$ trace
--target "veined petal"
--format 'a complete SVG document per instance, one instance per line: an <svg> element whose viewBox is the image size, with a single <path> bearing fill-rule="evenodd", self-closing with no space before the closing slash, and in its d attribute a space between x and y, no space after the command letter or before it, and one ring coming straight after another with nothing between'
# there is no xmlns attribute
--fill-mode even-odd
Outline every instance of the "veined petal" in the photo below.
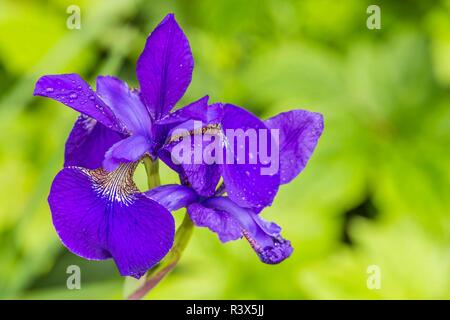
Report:
<svg viewBox="0 0 450 320"><path fill-rule="evenodd" d="M232 215L225 211L221 210L214 209L206 207L199 203L194 203L188 206L188 212L191 219L196 226L209 228L212 232L216 232L221 242L226 242L239 239L242 235L241 227L238 221Z"/></svg>
<svg viewBox="0 0 450 320"><path fill-rule="evenodd" d="M101 98L111 109L119 120L126 126L128 130L134 134L144 135L150 135L152 125L149 112L141 100L138 90L130 89L126 83L117 78L110 76L99 76L97 79L96 92Z"/></svg>
<svg viewBox="0 0 450 320"><path fill-rule="evenodd" d="M136 162L147 152L149 152L151 148L151 143L147 137L139 135L133 135L129 137L120 141L115 144L106 152L104 161L103 162L103 167L108 171L114 170L122 163Z"/></svg>
<svg viewBox="0 0 450 320"><path fill-rule="evenodd" d="M279 129L280 168L280 182L284 184L288 183L292 180L304 169L314 150L323 131L323 116L318 113L311 112L304 110L292 110L292 111L281 113L265 121L266 126L272 129Z"/></svg>
<svg viewBox="0 0 450 320"><path fill-rule="evenodd" d="M159 151L159 158L163 161L171 168L179 173L182 183L190 186L200 195L206 197L214 195L221 173L219 164L214 163L214 159L212 156L209 162L205 162L204 156L206 148L210 145L214 146L215 143L219 144L221 151L222 147L220 141L215 139L221 139L216 135L221 134L220 129L213 125L208 125L202 126L203 122L198 123L193 120L189 120L174 128L167 136L167 143ZM211 141L204 140L202 135L213 137Z"/></svg>
<svg viewBox="0 0 450 320"><path fill-rule="evenodd" d="M224 107L224 114L221 125L227 139L226 150L226 158L234 160L222 165L222 175L229 197L240 206L253 208L260 210L264 207L271 204L278 190L279 184L279 173L275 163L279 160L279 154L271 155L274 161L275 167L271 173L269 169L272 164L264 164L261 160L261 146L266 144L266 149L270 150L273 143L270 133L264 123L253 114L242 108L227 103ZM240 141L239 138L231 140L230 133L234 133L238 137L243 137L246 139ZM259 132L267 132L264 138ZM249 147L253 144L253 148Z"/></svg>
<svg viewBox="0 0 450 320"><path fill-rule="evenodd" d="M248 241L262 262L269 264L276 264L281 262L292 254L293 250L290 241L283 239L280 233L282 228L272 222L268 222L251 210L240 207L228 197L214 197L203 202L203 206L212 209L216 214L216 218L219 218L223 212L228 213L228 218L231 217L239 224L242 234ZM213 215L212 210L207 213ZM209 220L213 220L211 217Z"/></svg>
<svg viewBox="0 0 450 320"><path fill-rule="evenodd" d="M144 50L138 60L137 65L137 77L139 81L142 95L147 106L155 119L159 119L169 112L184 94L191 81L194 64L194 62L188 40L182 30L176 22L173 14L169 14L164 19L155 29L148 38Z"/></svg>
<svg viewBox="0 0 450 320"><path fill-rule="evenodd" d="M198 196L194 190L186 186L172 184L170 185L162 185L145 192L146 196L164 206L168 211L174 211L186 207L190 204L198 200Z"/></svg>
<svg viewBox="0 0 450 320"><path fill-rule="evenodd" d="M182 166L183 170L181 174L182 180L187 181L190 186L201 196L208 197L214 195L217 186L220 179L220 166L213 164L187 164Z"/></svg>
<svg viewBox="0 0 450 320"><path fill-rule="evenodd" d="M49 203L55 228L63 244L72 252L87 259L101 259L114 258L121 275L139 277L163 258L167 253L173 244L175 229L173 217L164 207L140 193L132 180L135 164L120 165L117 170L108 173L102 169L90 170L77 167L64 168L55 178L49 196Z"/></svg>
<svg viewBox="0 0 450 320"><path fill-rule="evenodd" d="M125 132L125 129L123 125L116 117L109 107L103 102L83 79L78 74L64 74L60 75L47 75L40 78L37 82L35 88L34 95L44 96L58 101L83 114L95 119L108 128L120 132Z"/></svg>
<svg viewBox="0 0 450 320"><path fill-rule="evenodd" d="M182 184L187 185L200 195L206 197L214 195L217 186L220 179L220 166L215 164L189 164L185 163L177 164L173 162L169 146L159 150L158 157L172 169L178 173Z"/></svg>
<svg viewBox="0 0 450 320"><path fill-rule="evenodd" d="M101 167L107 150L114 144L122 139L122 135L115 131L109 129L94 119L81 114L75 123L66 143L65 150L65 157L64 166L78 166L90 169L95 169Z"/></svg>

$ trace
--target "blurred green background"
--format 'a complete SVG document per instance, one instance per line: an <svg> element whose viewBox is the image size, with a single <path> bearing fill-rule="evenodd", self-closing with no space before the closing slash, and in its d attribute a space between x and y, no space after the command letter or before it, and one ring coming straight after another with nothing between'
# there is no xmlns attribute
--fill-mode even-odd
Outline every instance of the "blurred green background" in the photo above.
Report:
<svg viewBox="0 0 450 320"><path fill-rule="evenodd" d="M0 265L0 298L85 299L121 299L123 281L112 262L89 262L70 253L61 244L52 226L47 198L51 181L62 165L65 140L78 114L52 100L32 97L35 80L43 74L75 72L92 82L98 74L116 75L136 86L135 64L148 34L167 13L174 12L190 41L196 64L192 83L180 106L207 93L213 101L225 101L244 106L264 118L296 107L324 113L325 131L307 168L294 182L282 188L273 206L262 213L266 219L277 221L283 228L283 235L292 241L295 251L291 258L276 266L263 265L244 240L222 245L214 234L205 229L197 229L179 265L147 298L154 299L373 299L450 298L450 1L392 1L330 0L280 1L276 0L104 1L18 1L0 0ZM366 26L368 4L378 4L381 9L381 30L369 30ZM81 290L68 290L66 268L73 264L81 266ZM72 4L81 7L81 30L68 30L66 8ZM371 291L366 284L369 265L378 265L381 271L381 289ZM164 168L162 182L176 182L176 176ZM135 178L142 186L144 178L141 171Z"/></svg>

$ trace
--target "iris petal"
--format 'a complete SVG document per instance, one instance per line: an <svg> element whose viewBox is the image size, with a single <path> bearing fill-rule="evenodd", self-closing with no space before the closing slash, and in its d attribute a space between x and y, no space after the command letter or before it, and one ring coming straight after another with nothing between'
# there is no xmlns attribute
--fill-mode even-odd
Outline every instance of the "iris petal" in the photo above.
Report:
<svg viewBox="0 0 450 320"><path fill-rule="evenodd" d="M134 162L140 160L145 153L150 151L152 146L151 143L147 137L139 135L133 135L129 137L120 141L115 144L106 152L104 161L103 162L103 166L106 170L111 171L116 169L121 163L125 163Z"/></svg>
<svg viewBox="0 0 450 320"><path fill-rule="evenodd" d="M208 105L207 103L209 98L210 97L206 96L174 112L168 114L154 123L155 141L156 145L160 148L164 145L171 130L175 127L190 119L202 121L205 117L206 112Z"/></svg>
<svg viewBox="0 0 450 320"><path fill-rule="evenodd" d="M129 132L134 134L147 135L151 132L152 125L149 112L141 100L137 90L130 89L126 83L117 78L109 76L99 76L97 79L96 91L101 98L111 109L117 117L127 128Z"/></svg>
<svg viewBox="0 0 450 320"><path fill-rule="evenodd" d="M92 170L76 167L66 168L59 172L53 183L48 200L52 213L53 224L61 240L68 249L79 256L89 259L101 259L114 258L121 275L139 277L158 262L167 254L173 243L175 228L173 217L164 207L139 192L132 180L135 164L120 165L117 170L108 173L102 169Z"/></svg>
<svg viewBox="0 0 450 320"><path fill-rule="evenodd" d="M172 184L170 185L162 185L145 192L146 196L154 200L162 205L170 211L174 211L185 207L194 202L198 200L198 196L194 190L188 187L180 185Z"/></svg>
<svg viewBox="0 0 450 320"><path fill-rule="evenodd" d="M253 214L252 218L258 226L253 234L246 230L242 231L244 236L258 255L261 261L267 264L276 264L281 262L290 256L293 251L290 241L286 240L280 235L281 229L279 226L272 222L268 222L259 216L260 215ZM270 224L274 228L278 229L278 232L271 232L264 228L265 224Z"/></svg>
<svg viewBox="0 0 450 320"><path fill-rule="evenodd" d="M79 112L95 119L108 128L120 132L126 132L124 126L116 117L109 107L96 95L88 84L77 74L63 74L61 75L47 75L40 78L37 82L35 88L34 95L44 96L60 102Z"/></svg>
<svg viewBox="0 0 450 320"><path fill-rule="evenodd" d="M191 81L194 63L189 43L187 38L177 23L173 14L169 14L164 19L154 30L148 38L144 49L137 63L137 77L139 81L142 95L147 106L155 119L159 119L169 112L184 94Z"/></svg>
<svg viewBox="0 0 450 320"><path fill-rule="evenodd" d="M122 139L122 135L115 131L109 129L94 119L81 114L75 123L66 143L65 152L65 159L64 166L78 166L90 169L95 169L101 167L106 151L113 145Z"/></svg>
<svg viewBox="0 0 450 320"><path fill-rule="evenodd" d="M182 108L168 114L164 117L156 122L160 125L169 125L169 124L173 126L178 125L189 120L194 120L201 121L203 125L208 124L215 123L219 124L223 116L223 107L221 103L216 103L208 106L208 101L209 97L206 96Z"/></svg>
<svg viewBox="0 0 450 320"><path fill-rule="evenodd" d="M232 163L227 163L222 166L222 175L229 197L240 206L253 208L259 210L271 204L278 190L279 184L279 173L275 172L272 174L264 174L262 169L268 166L263 164L259 156L250 149L250 143L255 143L249 138L246 143L239 143L237 138L233 146L228 140L226 151L228 158L233 159ZM228 104L224 106L224 116L222 120L222 129L229 140L227 132L241 133L254 132L258 137L256 142L258 147L263 143L259 136L260 130L268 130L264 123L254 115L246 110L233 105ZM243 154L247 157L243 163L239 163L239 154ZM267 134L265 144L270 146L272 142L269 134ZM273 155L277 161L279 155ZM260 149L256 151L259 153Z"/></svg>
<svg viewBox="0 0 450 320"><path fill-rule="evenodd" d="M203 135L215 136L214 139L220 139L216 135L222 131L213 125L202 126L203 122L198 123L194 120L189 120L173 128L168 135L167 142L159 152L159 157L170 167L179 173L182 183L190 186L200 195L206 197L214 195L218 183L220 179L220 165L213 163L205 163L203 157L205 148L213 142L203 139Z"/></svg>
<svg viewBox="0 0 450 320"><path fill-rule="evenodd" d="M251 210L241 207L227 197L214 197L206 200L201 204L193 204L188 207L188 211L194 223L199 226L207 227L212 231L218 234L222 241L234 240L243 235L257 254L262 262L269 264L276 264L281 262L292 254L293 249L289 241L281 237L281 228L273 222L268 222Z"/></svg>
<svg viewBox="0 0 450 320"><path fill-rule="evenodd" d="M304 169L314 150L323 131L323 116L318 113L311 112L304 110L294 110L279 114L265 121L265 124L271 129L279 129L280 169L280 182L284 184L288 183L292 180Z"/></svg>
<svg viewBox="0 0 450 320"><path fill-rule="evenodd" d="M188 206L188 212L191 219L196 226L201 227L206 227L217 234L221 242L226 242L239 239L242 235L241 227L239 223L231 214L226 211L220 210L215 209L206 207L199 203L194 203Z"/></svg>

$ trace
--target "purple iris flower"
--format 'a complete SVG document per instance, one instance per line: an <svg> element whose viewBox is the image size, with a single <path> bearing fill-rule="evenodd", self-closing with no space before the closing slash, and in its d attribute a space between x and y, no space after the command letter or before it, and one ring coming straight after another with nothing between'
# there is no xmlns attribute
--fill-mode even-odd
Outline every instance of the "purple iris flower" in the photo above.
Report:
<svg viewBox="0 0 450 320"><path fill-rule="evenodd" d="M157 121L167 115L184 94L191 81L194 62L188 40L176 22L173 15L169 14L148 37L145 47L137 63L137 76L140 86L139 90L129 88L125 82L110 76L98 76L95 93L78 74L49 75L41 77L36 84L34 94L54 99L81 113L72 130L66 143L64 168L55 178L48 198L56 231L67 248L81 257L97 260L113 258L121 274L138 278L163 258L173 245L175 229L174 219L168 210L139 191L133 181L133 174L139 160L149 154L155 161L159 145L165 141L163 126L154 125Z"/></svg>
<svg viewBox="0 0 450 320"><path fill-rule="evenodd" d="M323 130L323 120L320 114L299 110L282 113L264 122L244 108L229 104L209 104L207 96L176 111L170 112L184 94L191 80L194 62L188 40L176 22L173 15L169 14L148 37L144 50L137 63L137 77L141 88L132 90L124 81L108 76L97 77L96 92L77 74L43 76L37 82L34 94L54 99L81 113L72 130L66 143L64 167L55 177L48 198L56 231L66 247L79 256L95 260L113 258L121 274L138 278L162 259L168 252L174 243L175 223L170 212L185 206L192 220L197 226L206 227L217 233L223 242L245 237L263 262L272 264L282 261L292 253L291 243L280 236L281 228L274 223L263 220L259 214L265 207L271 205L280 185L288 183L302 171L310 157ZM279 147L279 168L271 174L263 174L264 161L205 163L188 162L176 164L172 159L173 149L179 141L175 133L178 129L186 129L189 136L209 135L223 141L223 154L237 161L240 147L249 161L255 154L249 145L230 144L226 137L227 130L252 130L267 132L271 129L277 130L279 139L275 140L271 132L262 139L265 145ZM144 193L140 192L133 181L133 174L140 160L148 155L154 162L159 158L179 173L182 185L161 186ZM201 121L201 127L196 129L194 121ZM221 177L224 182L218 187Z"/></svg>
<svg viewBox="0 0 450 320"><path fill-rule="evenodd" d="M312 154L323 131L323 118L321 114L302 110L294 110L279 114L265 121L261 120L256 116L243 108L230 104L222 104L218 103L207 106L207 97L191 105L176 111L159 121L169 123L175 119L181 123L169 132L169 137L173 135L180 127L185 128L194 135L199 134L210 135L217 139L224 139L222 156L235 159L231 164L224 159L218 164L197 164L193 161L176 163L170 158L174 156L173 148L178 144L178 139L169 139L159 151L160 158L171 167L180 174L182 183L190 186L201 196L208 197L215 194L217 185L222 176L229 198L238 205L244 208L249 208L256 212L260 211L265 207L271 205L280 185L288 183L293 179L303 170ZM262 169L268 166L256 155L261 152L261 141L268 145L277 144L278 153L274 155L279 164L278 170L271 174L264 174ZM260 136L258 143L259 150L252 150L251 145L242 139L240 143L229 143L226 133L230 130L234 132L238 130L245 133L249 130L256 132L269 132L262 140ZM200 133L196 132L190 121L184 122L188 114L191 119L200 120L204 125ZM242 163L238 162L239 148L246 157ZM275 141L269 130L277 130L279 141ZM204 110L202 114L198 112L200 104ZM193 149L196 139L191 139ZM254 157L254 161L249 161ZM201 149L205 148L204 144Z"/></svg>
<svg viewBox="0 0 450 320"><path fill-rule="evenodd" d="M191 219L196 226L208 228L217 234L222 243L245 237L262 262L275 265L290 256L293 251L291 244L281 236L281 228L276 224L265 220L258 214L262 209L256 210L236 202L230 195L230 190L224 175L224 182L216 190L214 184L207 184L214 187L213 195L206 196L199 193L198 188L181 185L168 185L157 187L146 192L147 196L163 205L170 211L186 207ZM279 129L279 147L280 167L279 184L286 184L293 180L304 168L315 148L323 130L323 120L322 115L304 110L293 110L276 116L264 121L264 127L272 129ZM189 171L189 166L182 166L177 168L182 176L191 175L207 172L211 167L204 167L200 165L194 171ZM242 109L230 105L232 112L242 113ZM235 184L240 183L241 189L245 188L246 181L239 181ZM256 122L255 117L246 111L246 115ZM219 168L219 174L227 165L226 164ZM195 177L190 177L184 182L189 185L189 179L195 179ZM275 186L272 192L276 192L277 186ZM235 118L236 123L242 118ZM257 185L253 192L258 192ZM233 185L232 190L239 186ZM225 192L228 196L222 196ZM199 190L205 191L204 187ZM245 164L242 170L246 169Z"/></svg>

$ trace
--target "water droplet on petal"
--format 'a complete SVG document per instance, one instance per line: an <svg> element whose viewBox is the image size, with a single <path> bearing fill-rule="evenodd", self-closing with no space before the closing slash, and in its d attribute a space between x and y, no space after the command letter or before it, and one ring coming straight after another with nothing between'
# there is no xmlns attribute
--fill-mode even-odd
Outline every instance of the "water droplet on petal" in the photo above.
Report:
<svg viewBox="0 0 450 320"><path fill-rule="evenodd" d="M75 93L73 93L68 96L72 99L75 99L79 96Z"/></svg>
<svg viewBox="0 0 450 320"><path fill-rule="evenodd" d="M54 88L50 87L48 87L47 89L46 87L46 92L48 92L49 93L54 92Z"/></svg>

